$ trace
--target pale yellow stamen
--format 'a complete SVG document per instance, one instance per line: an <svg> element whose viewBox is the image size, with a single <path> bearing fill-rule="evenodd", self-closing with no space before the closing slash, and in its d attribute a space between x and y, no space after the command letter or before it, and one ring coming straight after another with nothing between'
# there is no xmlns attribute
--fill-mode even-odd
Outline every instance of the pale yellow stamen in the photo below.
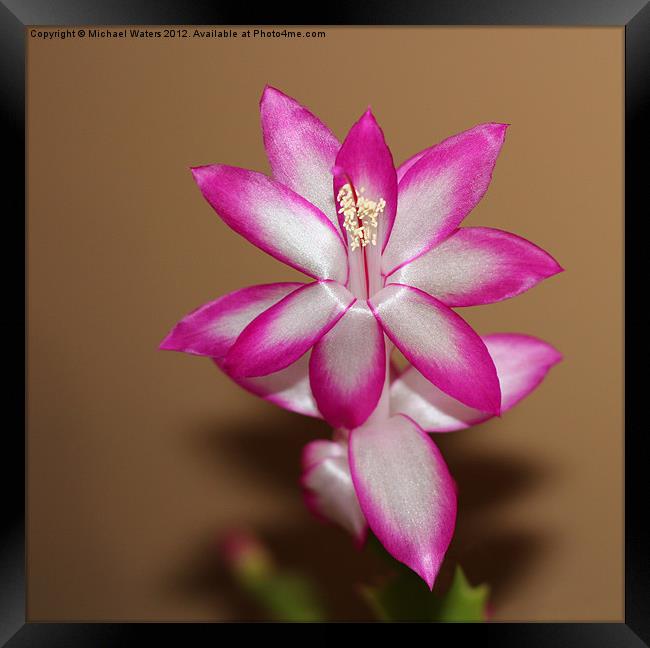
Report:
<svg viewBox="0 0 650 648"><path fill-rule="evenodd" d="M362 195L364 191L363 187L358 191L356 201L351 185L347 183L338 191L337 200L340 206L338 213L345 215L343 226L348 233L350 240L350 250L366 247L368 244L377 245L377 218L383 212L386 202L382 197L377 201L371 200Z"/></svg>

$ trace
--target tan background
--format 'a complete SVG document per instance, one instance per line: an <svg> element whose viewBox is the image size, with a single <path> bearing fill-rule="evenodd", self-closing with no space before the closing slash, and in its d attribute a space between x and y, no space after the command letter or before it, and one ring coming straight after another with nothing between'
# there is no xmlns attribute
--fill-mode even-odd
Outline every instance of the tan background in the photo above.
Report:
<svg viewBox="0 0 650 648"><path fill-rule="evenodd" d="M214 539L231 526L249 526L267 541L283 563L317 576L337 619L368 618L349 583L371 578L378 567L371 557L357 554L342 531L320 525L304 510L297 485L299 449L310 439L328 434L324 424L281 411L236 388L206 360L155 350L163 335L188 310L238 287L297 276L227 229L204 202L187 167L216 161L267 171L258 122L258 99L267 81L313 109L341 138L367 105L372 104L398 162L434 142L486 120L512 123L489 192L466 222L507 229L528 238L552 252L567 271L513 301L462 311L479 332L520 331L539 336L556 345L567 357L535 394L501 419L439 440L460 488L459 523L450 555L462 563L471 581L492 584L495 618L513 620L621 620L623 616L622 237L623 29L338 28L321 40L31 40L28 44L29 271L28 612L29 619L255 619L215 557Z"/></svg>

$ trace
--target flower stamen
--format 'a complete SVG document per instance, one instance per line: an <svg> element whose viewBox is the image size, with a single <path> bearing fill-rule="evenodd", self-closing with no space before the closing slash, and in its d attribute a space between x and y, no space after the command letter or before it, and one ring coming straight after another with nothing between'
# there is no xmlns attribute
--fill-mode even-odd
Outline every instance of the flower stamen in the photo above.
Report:
<svg viewBox="0 0 650 648"><path fill-rule="evenodd" d="M365 247L369 244L375 246L377 242L377 218L384 210L386 202L382 197L377 201L371 200L362 195L364 191L363 187L357 192L349 181L339 189L337 200L340 207L338 213L344 216L343 228L349 233L351 251Z"/></svg>

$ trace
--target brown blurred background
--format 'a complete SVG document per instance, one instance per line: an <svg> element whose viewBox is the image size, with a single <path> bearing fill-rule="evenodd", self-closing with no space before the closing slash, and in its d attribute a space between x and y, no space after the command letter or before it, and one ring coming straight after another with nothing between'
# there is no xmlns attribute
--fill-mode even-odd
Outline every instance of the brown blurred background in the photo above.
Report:
<svg viewBox="0 0 650 648"><path fill-rule="evenodd" d="M461 312L480 332L517 331L540 336L566 354L539 390L502 419L438 439L459 485L459 521L449 557L461 562L471 582L488 581L496 620L623 620L622 228L623 30L618 28L331 28L324 39L282 40L28 40L28 320L28 615L30 620L153 619L250 619L258 614L242 600L215 556L214 539L233 526L250 528L267 541L283 565L305 570L324 589L334 619L370 618L351 585L372 578L378 566L371 556L357 553L343 532L313 520L303 507L298 487L300 447L329 433L325 424L281 411L234 386L206 359L156 351L158 343L176 321L193 308L235 288L298 276L227 229L203 200L187 167L217 161L267 172L258 119L258 100L266 82L278 87L311 108L341 137L370 103L398 161L443 138L487 120L512 123L488 194L465 222L512 230L549 250L567 271L514 300Z"/></svg>

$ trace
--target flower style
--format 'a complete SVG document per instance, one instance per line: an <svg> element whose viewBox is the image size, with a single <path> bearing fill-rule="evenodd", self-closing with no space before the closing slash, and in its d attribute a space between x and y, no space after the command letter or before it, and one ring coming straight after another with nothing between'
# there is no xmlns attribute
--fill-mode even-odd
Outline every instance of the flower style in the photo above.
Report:
<svg viewBox="0 0 650 648"><path fill-rule="evenodd" d="M250 286L204 305L181 320L160 347L209 357L242 387L287 409L322 418L339 431L337 442L316 441L306 450L304 483L314 509L343 523L360 539L367 524L394 557L412 567L431 587L454 530L456 510L455 487L440 453L426 432L459 429L501 413L534 388L560 356L547 344L526 336L501 335L482 338L451 308L491 303L512 297L562 270L549 254L524 239L496 229L458 226L487 190L507 126L499 123L481 124L416 154L396 169L384 136L369 108L352 127L342 145L320 120L290 97L268 86L260 102L263 136L273 176L219 164L192 168L192 173L204 197L228 226L268 253L315 280L309 283L290 282ZM391 375L390 353L396 346L411 364L401 375Z"/></svg>

